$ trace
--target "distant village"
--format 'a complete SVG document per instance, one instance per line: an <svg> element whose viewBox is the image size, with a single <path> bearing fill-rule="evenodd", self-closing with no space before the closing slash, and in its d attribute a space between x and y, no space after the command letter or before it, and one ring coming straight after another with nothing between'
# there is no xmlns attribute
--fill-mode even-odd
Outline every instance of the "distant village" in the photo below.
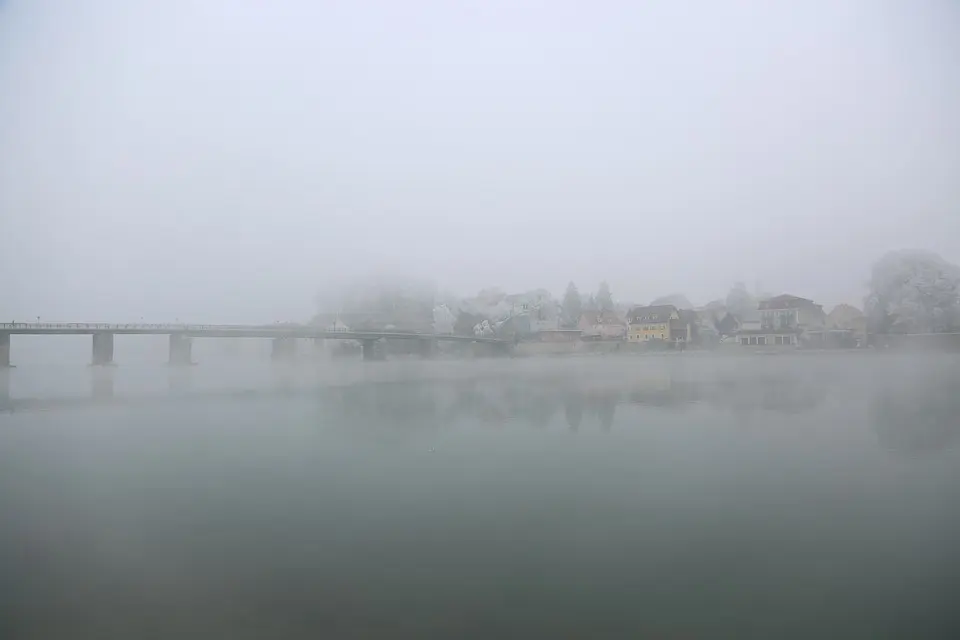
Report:
<svg viewBox="0 0 960 640"><path fill-rule="evenodd" d="M386 308L378 308L377 304L356 305L336 313L319 314L315 320L333 331L388 329L429 333L498 337L509 341L552 343L587 342L625 343L631 349L683 349L689 347L716 347L724 344L791 347L810 346L855 348L866 344L867 323L864 313L854 305L842 304L827 312L813 300L790 294L757 297L749 293L743 285L736 285L725 300L718 299L701 306L694 306L681 294L665 296L643 305L615 301L604 283L595 295L582 296L572 283L561 301L543 289L511 294L498 289L484 289L471 298L427 304L428 297L394 291L376 296Z"/></svg>
<svg viewBox="0 0 960 640"><path fill-rule="evenodd" d="M643 304L616 301L607 283L601 283L595 293L582 294L572 281L559 300L544 288L513 294L497 288L485 288L473 297L461 298L437 293L429 283L394 279L357 287L336 301L336 309L325 309L312 320L332 331L388 329L424 333L493 337L525 344L590 343L608 345L608 350L642 350L732 347L851 349L885 345L900 336L960 333L960 268L931 253L920 251L889 252L874 265L864 308L844 302L827 310L814 300L791 292L771 293L750 292L744 284L736 283L725 297L695 306L682 294L667 295Z"/></svg>

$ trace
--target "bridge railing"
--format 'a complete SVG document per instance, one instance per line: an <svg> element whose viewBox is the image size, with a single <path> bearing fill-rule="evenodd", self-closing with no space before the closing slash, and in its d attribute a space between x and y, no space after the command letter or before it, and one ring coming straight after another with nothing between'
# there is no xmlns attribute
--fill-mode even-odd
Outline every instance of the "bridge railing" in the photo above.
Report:
<svg viewBox="0 0 960 640"><path fill-rule="evenodd" d="M232 330L271 330L309 329L313 327L274 324L266 325L225 325L191 324L153 323L62 323L36 322L34 323L0 323L0 329L80 329L113 330L156 330L187 331Z"/></svg>

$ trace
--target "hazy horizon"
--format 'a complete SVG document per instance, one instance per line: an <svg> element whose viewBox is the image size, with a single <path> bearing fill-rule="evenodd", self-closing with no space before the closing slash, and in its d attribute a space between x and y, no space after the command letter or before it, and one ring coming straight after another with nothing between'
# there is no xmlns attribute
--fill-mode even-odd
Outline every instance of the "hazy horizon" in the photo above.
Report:
<svg viewBox="0 0 960 640"><path fill-rule="evenodd" d="M559 298L571 279L586 293L606 279L617 299L641 302L679 291L698 304L726 295L733 283L810 297L829 307L842 301L860 305L872 262L891 249L924 248L960 263L960 76L960 5L944 1L868 2L637 4L515 3L498 0L473 6L417 0L410 3L209 2L8 0L0 5L0 318L11 319L251 322L307 318L315 312L315 293L328 285L375 271L434 278L440 288L468 296L489 285L516 292L543 286Z"/></svg>

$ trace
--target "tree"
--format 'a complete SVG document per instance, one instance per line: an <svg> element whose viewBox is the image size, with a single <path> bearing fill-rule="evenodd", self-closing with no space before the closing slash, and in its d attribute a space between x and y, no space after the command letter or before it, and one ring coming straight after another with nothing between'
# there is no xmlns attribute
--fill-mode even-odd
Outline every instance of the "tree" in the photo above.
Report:
<svg viewBox="0 0 960 640"><path fill-rule="evenodd" d="M694 306L684 294L680 293L674 293L668 295L659 297L650 303L651 306L668 305L672 305L680 309L692 309Z"/></svg>
<svg viewBox="0 0 960 640"><path fill-rule="evenodd" d="M465 335L470 336L475 335L475 327L483 321L484 317L478 314L475 314L464 311L460 311L454 325L454 333L458 335Z"/></svg>
<svg viewBox="0 0 960 640"><path fill-rule="evenodd" d="M918 250L890 251L874 263L869 284L869 293L865 301L865 307L869 330L874 333L902 332L915 333L932 333L949 331L960 325L960 267L945 260L936 253Z"/></svg>
<svg viewBox="0 0 960 640"><path fill-rule="evenodd" d="M596 296L596 302L600 311L614 311L614 305L611 292L608 283L606 281L601 282Z"/></svg>
<svg viewBox="0 0 960 640"><path fill-rule="evenodd" d="M575 326L579 321L582 314L582 301L576 285L571 281L568 285L561 306L564 322L568 326Z"/></svg>
<svg viewBox="0 0 960 640"><path fill-rule="evenodd" d="M432 281L398 274L372 274L365 277L345 281L336 286L319 291L316 298L319 311L326 314L337 313L360 318L359 322L371 328L392 325L407 328L428 330L433 321L433 310L436 305L436 286Z"/></svg>
<svg viewBox="0 0 960 640"><path fill-rule="evenodd" d="M433 309L433 332L439 334L450 334L454 333L456 318L447 306L441 304Z"/></svg>
<svg viewBox="0 0 960 640"><path fill-rule="evenodd" d="M742 282L737 282L730 291L727 296L726 303L727 311L740 321L751 315L757 308L757 302Z"/></svg>
<svg viewBox="0 0 960 640"><path fill-rule="evenodd" d="M715 317L714 327L720 337L725 337L734 335L738 329L738 322L736 317L732 314L728 312L724 312L722 317L713 316Z"/></svg>

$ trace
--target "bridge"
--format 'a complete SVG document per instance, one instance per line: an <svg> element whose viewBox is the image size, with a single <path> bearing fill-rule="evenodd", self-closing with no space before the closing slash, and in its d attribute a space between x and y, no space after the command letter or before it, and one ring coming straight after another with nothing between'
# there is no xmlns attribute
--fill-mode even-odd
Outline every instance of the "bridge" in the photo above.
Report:
<svg viewBox="0 0 960 640"><path fill-rule="evenodd" d="M499 338L397 331L363 331L331 330L316 326L292 324L252 325L165 324L59 323L0 323L0 368L10 366L11 335L92 335L92 365L113 365L114 335L169 335L169 363L177 365L192 364L191 351L193 338L268 338L272 340L273 356L277 360L292 359L296 351L296 339L326 340L354 340L361 343L363 359L368 360L376 359L376 342L383 340L417 340L421 354L427 356L434 352L437 342L443 341L490 345L493 353L507 353L510 343Z"/></svg>

